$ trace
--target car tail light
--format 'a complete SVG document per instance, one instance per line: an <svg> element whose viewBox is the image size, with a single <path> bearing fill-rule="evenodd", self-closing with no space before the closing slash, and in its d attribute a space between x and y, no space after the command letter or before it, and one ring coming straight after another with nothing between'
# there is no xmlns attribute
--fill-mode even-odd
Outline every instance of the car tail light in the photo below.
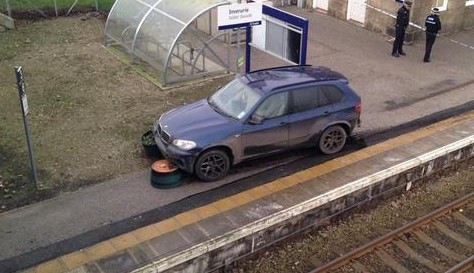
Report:
<svg viewBox="0 0 474 273"><path fill-rule="evenodd" d="M360 114L361 114L362 109L362 105L360 100L356 105L356 107L355 108L357 113Z"/></svg>

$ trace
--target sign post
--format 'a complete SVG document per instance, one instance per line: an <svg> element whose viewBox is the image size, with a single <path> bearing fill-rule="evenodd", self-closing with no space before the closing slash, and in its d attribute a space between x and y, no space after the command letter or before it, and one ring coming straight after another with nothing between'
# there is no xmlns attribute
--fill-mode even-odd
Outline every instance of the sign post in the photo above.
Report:
<svg viewBox="0 0 474 273"><path fill-rule="evenodd" d="M22 111L23 120L26 136L31 167L32 171L32 178L36 185L38 180L34 157L31 141L29 128L27 120L28 110L28 106L26 92L23 70L21 66L19 67L15 67L15 71L18 89L19 93L20 103Z"/></svg>

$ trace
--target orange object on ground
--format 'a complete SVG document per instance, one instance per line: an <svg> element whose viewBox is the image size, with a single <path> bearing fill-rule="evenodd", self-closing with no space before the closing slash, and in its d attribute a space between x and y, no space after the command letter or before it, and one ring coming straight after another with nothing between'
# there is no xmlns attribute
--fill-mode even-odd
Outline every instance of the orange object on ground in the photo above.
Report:
<svg viewBox="0 0 474 273"><path fill-rule="evenodd" d="M169 173L174 171L178 168L168 160L164 159L161 160L155 161L152 165L152 170L159 173Z"/></svg>

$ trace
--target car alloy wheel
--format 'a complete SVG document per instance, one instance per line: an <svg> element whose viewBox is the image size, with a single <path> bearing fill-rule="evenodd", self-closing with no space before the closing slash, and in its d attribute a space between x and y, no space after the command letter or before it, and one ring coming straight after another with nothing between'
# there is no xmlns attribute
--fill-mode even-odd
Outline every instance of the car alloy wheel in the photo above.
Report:
<svg viewBox="0 0 474 273"><path fill-rule="evenodd" d="M195 166L195 173L197 177L203 181L209 182L218 180L226 175L230 168L230 161L228 155L224 152L220 150L210 150L201 155L198 159Z"/></svg>
<svg viewBox="0 0 474 273"><path fill-rule="evenodd" d="M346 142L347 135L345 131L342 127L338 125L334 125L326 129L321 135L319 141L319 148L321 152L328 155L337 153L343 148Z"/></svg>

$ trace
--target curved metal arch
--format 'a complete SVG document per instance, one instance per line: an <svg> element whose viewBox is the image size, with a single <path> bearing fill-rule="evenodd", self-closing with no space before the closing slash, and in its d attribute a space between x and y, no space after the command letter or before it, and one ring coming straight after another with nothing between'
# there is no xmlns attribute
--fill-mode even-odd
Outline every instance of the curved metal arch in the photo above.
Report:
<svg viewBox="0 0 474 273"><path fill-rule="evenodd" d="M157 2L149 8L149 9L143 17L137 27L135 31L133 39L131 48L131 52L134 52L135 48L136 41L137 37L142 25L145 21L150 13L154 10L157 5L163 1L164 0L157 0Z"/></svg>
<svg viewBox="0 0 474 273"><path fill-rule="evenodd" d="M104 45L107 46L107 36L108 30L107 32L109 25L109 21L107 18L106 23L104 29ZM126 1L124 0L119 0L115 1L109 12L109 14L114 14L116 6L118 6L122 1Z"/></svg>
<svg viewBox="0 0 474 273"><path fill-rule="evenodd" d="M170 48L167 55L166 60L164 64L164 68L162 76L162 80L165 85L167 82L168 69L168 65L170 61L170 57L172 52L175 47L178 40L184 31L188 28L191 23L195 21L198 17L207 12L217 7L223 5L227 5L231 3L228 0L227 2L223 2L221 3L215 4L202 11L201 12L190 19L179 32L174 39Z"/></svg>
<svg viewBox="0 0 474 273"><path fill-rule="evenodd" d="M107 47L111 40L115 40L119 44L128 48L128 53L132 58L137 57L141 59L147 58L146 52L144 56L138 56L140 48L140 40L141 34L147 26L147 22L153 19L151 15L156 14L162 18L157 20L166 20L173 24L173 32L167 34L166 44L159 59L159 63L156 67L162 73L161 79L165 85L170 76L169 72L173 69L170 65L172 61L173 50L179 46L179 42L185 32L196 19L205 13L210 11L218 6L230 4L237 0L186 0L198 5L189 10L185 11L185 17L181 18L179 10L172 10L179 13L168 12L167 8L161 8L160 4L166 4L170 1L170 5L173 0L117 0L111 8L104 30L104 43ZM135 29L131 29L126 44L123 40L124 32L121 28L125 25L130 24L129 19L133 19L133 24ZM166 30L154 30L154 32L148 33L143 35L152 36L159 34L166 33ZM132 10L128 11L128 7L134 9L136 5L140 5L140 9L136 11ZM122 30L122 35L117 34L115 30ZM207 42L200 41L205 44ZM185 9L186 7L180 7ZM109 19L114 18L114 20Z"/></svg>
<svg viewBox="0 0 474 273"><path fill-rule="evenodd" d="M202 51L197 54L195 59L193 65L191 72L192 73L193 73L197 62L200 56L203 55L203 50L201 50ZM207 42L207 44L213 41L214 40L218 39L220 36L227 35L227 33L222 33L216 36L215 36ZM219 63L220 61L222 65L226 66L226 65L222 60L218 59ZM206 44L204 44L203 48L204 50L204 46L206 46Z"/></svg>

